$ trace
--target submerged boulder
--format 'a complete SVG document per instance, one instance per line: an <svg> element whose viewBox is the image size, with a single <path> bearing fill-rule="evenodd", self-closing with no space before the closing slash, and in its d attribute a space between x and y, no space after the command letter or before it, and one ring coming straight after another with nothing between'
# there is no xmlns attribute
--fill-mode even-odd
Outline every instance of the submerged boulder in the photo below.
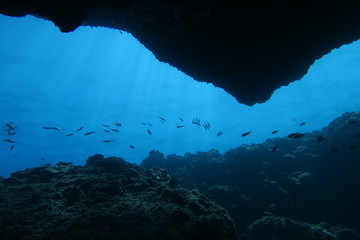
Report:
<svg viewBox="0 0 360 240"><path fill-rule="evenodd" d="M0 235L2 240L25 239L106 239L208 239L236 239L236 233L234 223L225 210L207 197L194 190L190 191L183 188L178 181L170 177L165 170L158 168L146 170L136 165L128 163L120 158L106 158L101 155L96 155L89 158L85 167L75 166L70 163L59 163L53 167L48 165L14 173L10 178L0 179Z"/></svg>

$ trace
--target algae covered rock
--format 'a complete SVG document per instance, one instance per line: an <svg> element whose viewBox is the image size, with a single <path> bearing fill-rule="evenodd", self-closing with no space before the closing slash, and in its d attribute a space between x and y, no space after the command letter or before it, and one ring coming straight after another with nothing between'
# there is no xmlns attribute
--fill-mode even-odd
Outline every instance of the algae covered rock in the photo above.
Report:
<svg viewBox="0 0 360 240"><path fill-rule="evenodd" d="M191 191L183 188L176 179L171 178L164 169L157 168L146 170L134 164L131 164L120 158L106 158L100 154L89 158L85 166L75 166L70 163L59 163L53 167L48 165L14 173L10 178L0 179L0 235L2 240L27 239L110 239L202 239L236 239L236 233L234 223L225 210L207 197L195 190Z"/></svg>

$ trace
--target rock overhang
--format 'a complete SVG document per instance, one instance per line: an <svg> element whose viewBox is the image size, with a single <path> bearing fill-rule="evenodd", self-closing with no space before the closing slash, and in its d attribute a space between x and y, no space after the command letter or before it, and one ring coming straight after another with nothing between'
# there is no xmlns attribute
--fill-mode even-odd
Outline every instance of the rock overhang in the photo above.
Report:
<svg viewBox="0 0 360 240"><path fill-rule="evenodd" d="M22 16L29 14L46 18L52 21L64 32L70 32L82 25L109 27L129 32L154 54L159 61L166 62L199 81L210 82L231 94L241 103L249 105L264 102L270 98L273 91L298 79L305 75L311 64L333 49L356 40L360 38L360 3L355 1L334 3L319 1L314 2L300 1L281 1L264 3L260 1L244 2L237 6L228 1L182 1L178 0L170 1L154 0L150 1L129 0L125 1L88 1L81 4L75 3L45 3L36 2L22 3L15 1L0 4L0 13L12 16Z"/></svg>

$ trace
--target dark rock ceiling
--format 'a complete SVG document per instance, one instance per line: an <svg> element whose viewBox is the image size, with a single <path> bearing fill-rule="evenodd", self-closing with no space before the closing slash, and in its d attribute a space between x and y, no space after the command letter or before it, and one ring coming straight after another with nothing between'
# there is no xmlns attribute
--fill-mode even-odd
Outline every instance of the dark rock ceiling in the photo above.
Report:
<svg viewBox="0 0 360 240"><path fill-rule="evenodd" d="M130 32L154 54L159 60L170 64L199 81L211 82L216 86L223 88L240 102L250 105L268 100L275 89L301 78L315 61L336 48L360 38L360 2L354 1L268 1L264 4L260 1L238 1L236 6L230 0L192 0L157 0L89 1L84 5L74 5L75 1L71 3L52 1L48 3L33 1L25 3L15 0L0 2L0 13L12 16L22 16L30 14L47 18L54 22L63 32L74 31L79 25L104 26Z"/></svg>

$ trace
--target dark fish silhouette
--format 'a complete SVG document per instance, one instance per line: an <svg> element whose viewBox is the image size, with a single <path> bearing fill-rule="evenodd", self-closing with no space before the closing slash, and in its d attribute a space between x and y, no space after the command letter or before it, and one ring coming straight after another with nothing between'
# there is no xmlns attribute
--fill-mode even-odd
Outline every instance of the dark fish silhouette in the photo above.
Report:
<svg viewBox="0 0 360 240"><path fill-rule="evenodd" d="M183 122L185 121L180 117L179 116L179 120Z"/></svg>
<svg viewBox="0 0 360 240"><path fill-rule="evenodd" d="M142 122L140 123L143 125L148 125L146 123Z"/></svg>
<svg viewBox="0 0 360 240"><path fill-rule="evenodd" d="M162 117L157 117L163 122L167 121L166 120L166 119Z"/></svg>
<svg viewBox="0 0 360 240"><path fill-rule="evenodd" d="M209 130L211 126L209 123L210 122L206 122L202 124L205 129L205 130Z"/></svg>
<svg viewBox="0 0 360 240"><path fill-rule="evenodd" d="M222 133L224 132L219 132L215 135L218 137L224 134Z"/></svg>
<svg viewBox="0 0 360 240"><path fill-rule="evenodd" d="M105 129L102 130L106 132L111 132L111 130Z"/></svg>
<svg viewBox="0 0 360 240"><path fill-rule="evenodd" d="M303 137L305 134L299 133L292 133L288 135L288 138L292 138L295 139Z"/></svg>
<svg viewBox="0 0 360 240"><path fill-rule="evenodd" d="M321 136L317 136L317 142L320 142L326 139L325 137Z"/></svg>
<svg viewBox="0 0 360 240"><path fill-rule="evenodd" d="M175 127L177 128L182 128L186 125L179 125L177 126Z"/></svg>
<svg viewBox="0 0 360 240"><path fill-rule="evenodd" d="M109 143L115 141L113 140L103 140L104 143Z"/></svg>
<svg viewBox="0 0 360 240"><path fill-rule="evenodd" d="M200 126L200 119L196 117L192 119L192 124L194 124Z"/></svg>
<svg viewBox="0 0 360 240"><path fill-rule="evenodd" d="M9 139L4 139L3 141L10 143L16 143L16 141Z"/></svg>
<svg viewBox="0 0 360 240"><path fill-rule="evenodd" d="M350 120L349 119L348 124L357 124L360 122L357 120Z"/></svg>
<svg viewBox="0 0 360 240"><path fill-rule="evenodd" d="M12 151L14 149L14 145L11 145L10 147L10 151Z"/></svg>
<svg viewBox="0 0 360 240"><path fill-rule="evenodd" d="M275 130L271 132L273 133L271 134L277 134L275 133L279 132L279 130Z"/></svg>
<svg viewBox="0 0 360 240"><path fill-rule="evenodd" d="M148 153L150 155L156 150L154 149L152 150Z"/></svg>
<svg viewBox="0 0 360 240"><path fill-rule="evenodd" d="M45 161L46 159L45 158L41 158L40 160Z"/></svg>
<svg viewBox="0 0 360 240"><path fill-rule="evenodd" d="M304 126L306 123L307 122L302 122L298 125L300 126Z"/></svg>
<svg viewBox="0 0 360 240"><path fill-rule="evenodd" d="M17 132L12 132L9 130L7 131L9 136L15 135L16 133Z"/></svg>
<svg viewBox="0 0 360 240"><path fill-rule="evenodd" d="M81 127L79 128L72 133L75 133L81 131L84 127Z"/></svg>
<svg viewBox="0 0 360 240"><path fill-rule="evenodd" d="M348 147L350 148L348 149L354 149L358 148L358 145L352 145Z"/></svg>
<svg viewBox="0 0 360 240"><path fill-rule="evenodd" d="M83 136L87 136L92 134L96 132L95 131L91 131L83 134L85 135Z"/></svg>
<svg viewBox="0 0 360 240"><path fill-rule="evenodd" d="M280 145L275 145L272 149L272 151L276 151L279 146Z"/></svg>
<svg viewBox="0 0 360 240"><path fill-rule="evenodd" d="M152 127L154 126L150 123L146 123L150 126Z"/></svg>
<svg viewBox="0 0 360 240"><path fill-rule="evenodd" d="M338 147L335 147L331 149L330 152L336 152L340 150Z"/></svg>
<svg viewBox="0 0 360 240"><path fill-rule="evenodd" d="M119 127L123 125L119 122L114 122L114 125Z"/></svg>
<svg viewBox="0 0 360 240"><path fill-rule="evenodd" d="M305 134L303 133L298 133L294 135L293 138L295 138L295 139L303 137Z"/></svg>
<svg viewBox="0 0 360 240"><path fill-rule="evenodd" d="M2 127L7 127L8 129L6 130L16 130L17 127L15 126L13 126L13 122L9 122L7 123Z"/></svg>
<svg viewBox="0 0 360 240"><path fill-rule="evenodd" d="M43 126L43 129L50 130L57 130L59 131L62 130L58 127L50 126Z"/></svg>
<svg viewBox="0 0 360 240"><path fill-rule="evenodd" d="M152 134L151 130L147 130L148 135L149 134Z"/></svg>
<svg viewBox="0 0 360 240"><path fill-rule="evenodd" d="M115 132L119 132L119 130L117 129L110 128L111 131Z"/></svg>
<svg viewBox="0 0 360 240"><path fill-rule="evenodd" d="M71 133L64 135L67 136L72 136L73 135L77 132L81 131L84 127L81 127L77 129Z"/></svg>
<svg viewBox="0 0 360 240"><path fill-rule="evenodd" d="M130 148L134 149L135 147L133 145L129 145Z"/></svg>
<svg viewBox="0 0 360 240"><path fill-rule="evenodd" d="M248 132L246 132L241 135L243 137L248 135L252 132L250 131Z"/></svg>
<svg viewBox="0 0 360 240"><path fill-rule="evenodd" d="M105 127L109 127L109 125L104 123L101 124Z"/></svg>

